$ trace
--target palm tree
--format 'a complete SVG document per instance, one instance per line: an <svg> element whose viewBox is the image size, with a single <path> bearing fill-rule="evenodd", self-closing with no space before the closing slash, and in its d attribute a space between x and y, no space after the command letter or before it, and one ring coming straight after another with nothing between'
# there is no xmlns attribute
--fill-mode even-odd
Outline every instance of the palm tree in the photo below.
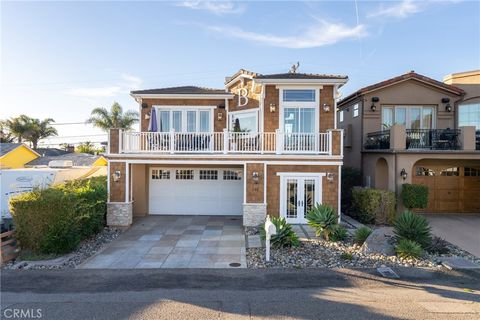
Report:
<svg viewBox="0 0 480 320"><path fill-rule="evenodd" d="M21 115L18 117L12 118L5 121L4 124L5 127L8 131L10 135L11 135L17 139L18 143L22 143L22 139L24 139L26 135L26 133L29 129L29 124L31 120L31 118L25 115Z"/></svg>
<svg viewBox="0 0 480 320"><path fill-rule="evenodd" d="M98 151L97 150L93 144L89 141L87 141L82 143L77 146L75 151L79 153L83 153L94 154Z"/></svg>
<svg viewBox="0 0 480 320"><path fill-rule="evenodd" d="M114 102L109 111L105 108L101 108L103 107L93 109L91 113L91 117L85 123L89 123L96 127L108 132L110 128L131 129L134 123L139 121L138 117L138 112L129 110L130 111L123 112L123 108L116 102Z"/></svg>
<svg viewBox="0 0 480 320"><path fill-rule="evenodd" d="M52 118L48 118L43 120L35 119L31 119L27 124L27 130L25 134L25 140L30 141L32 144L34 149L36 149L38 145L39 140L58 134L57 130L51 126L51 123L55 122Z"/></svg>
<svg viewBox="0 0 480 320"><path fill-rule="evenodd" d="M7 121L5 120L0 120L0 143L10 143L14 142L15 138L13 136L8 130L7 125Z"/></svg>

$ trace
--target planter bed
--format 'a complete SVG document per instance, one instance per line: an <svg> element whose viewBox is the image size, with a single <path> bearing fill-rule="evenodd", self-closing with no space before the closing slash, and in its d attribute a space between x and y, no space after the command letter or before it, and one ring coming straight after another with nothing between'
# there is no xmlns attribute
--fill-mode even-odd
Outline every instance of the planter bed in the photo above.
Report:
<svg viewBox="0 0 480 320"><path fill-rule="evenodd" d="M106 227L100 232L94 236L81 242L77 249L70 253L62 256L57 256L56 258L48 260L22 261L21 256L15 260L9 262L2 267L2 269L57 269L74 268L82 263L91 256L105 247L105 245L118 237L121 232L119 229Z"/></svg>
<svg viewBox="0 0 480 320"><path fill-rule="evenodd" d="M298 247L277 249L271 249L270 263L265 261L265 248L247 248L247 267L252 269L267 268L342 268L375 267L385 266L394 267L410 267L433 268L441 268L439 258L449 256L459 256L476 263L480 264L480 259L466 252L451 244L447 244L450 251L448 254L438 255L425 254L424 258L417 260L409 260L401 259L395 256L388 256L373 253L367 254L361 252L360 246L353 244L352 239L342 242L330 242L319 239L303 239ZM347 260L340 258L343 253L349 253L353 256L351 260Z"/></svg>

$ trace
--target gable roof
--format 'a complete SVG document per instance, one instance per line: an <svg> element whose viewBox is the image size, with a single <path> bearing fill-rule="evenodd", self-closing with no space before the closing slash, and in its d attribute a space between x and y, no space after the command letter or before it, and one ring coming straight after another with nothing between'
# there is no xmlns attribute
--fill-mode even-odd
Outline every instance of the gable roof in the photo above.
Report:
<svg viewBox="0 0 480 320"><path fill-rule="evenodd" d="M26 148L39 156L40 156L37 152L26 145L22 143L0 143L0 157L1 157L9 153L17 148L21 146L23 146Z"/></svg>
<svg viewBox="0 0 480 320"><path fill-rule="evenodd" d="M37 152L37 153L44 157L47 156L56 156L63 155L69 153L68 151L62 149L54 148L38 148L33 150Z"/></svg>
<svg viewBox="0 0 480 320"><path fill-rule="evenodd" d="M257 73L243 69L241 69L233 75L225 78L225 85L228 87L231 83L235 82L240 77L246 77L254 79L258 82L262 83L263 82L267 83L279 81L284 83L290 81L295 80L302 83L310 81L317 83L320 81L324 81L328 82L330 80L333 82L338 83L342 85L348 81L348 76L340 75L325 74L303 73L287 73L267 74L263 74Z"/></svg>
<svg viewBox="0 0 480 320"><path fill-rule="evenodd" d="M402 82L409 80L414 80L425 83L456 95L460 96L466 93L463 90L457 87L453 86L419 74L412 71L408 72L408 73L395 77L386 80L364 87L349 95L340 101L338 103L338 107L342 107L348 102L358 97L370 92L374 91Z"/></svg>
<svg viewBox="0 0 480 320"><path fill-rule="evenodd" d="M177 87L173 87L153 89L141 90L131 91L131 95L154 94L186 94L205 95L209 95L230 94L224 90L226 89L219 89L209 88L194 86L181 86Z"/></svg>
<svg viewBox="0 0 480 320"><path fill-rule="evenodd" d="M102 156L83 153L66 153L66 154L55 156L46 156L40 157L31 161L26 164L26 166L48 166L50 161L60 160L61 161L70 160L73 162L73 166L92 166L98 159L102 157Z"/></svg>

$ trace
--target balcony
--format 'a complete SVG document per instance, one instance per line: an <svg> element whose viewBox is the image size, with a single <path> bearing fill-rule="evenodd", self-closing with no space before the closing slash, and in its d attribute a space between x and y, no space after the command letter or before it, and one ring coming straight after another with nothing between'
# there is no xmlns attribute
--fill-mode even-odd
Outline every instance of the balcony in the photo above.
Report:
<svg viewBox="0 0 480 320"><path fill-rule="evenodd" d="M480 135L478 131L476 133L474 127L462 127L459 129L407 129L402 125L394 125L388 130L368 133L364 145L364 150L430 150L434 151L443 150L451 151L458 150L470 151L479 150L479 143Z"/></svg>
<svg viewBox="0 0 480 320"><path fill-rule="evenodd" d="M226 131L210 133L194 132L135 132L118 130L118 136L119 142L118 153L130 154L135 153L174 154L307 154L332 155L332 135L337 134L341 137L340 131L321 133L300 133L268 132L230 132ZM111 135L111 140L117 138Z"/></svg>

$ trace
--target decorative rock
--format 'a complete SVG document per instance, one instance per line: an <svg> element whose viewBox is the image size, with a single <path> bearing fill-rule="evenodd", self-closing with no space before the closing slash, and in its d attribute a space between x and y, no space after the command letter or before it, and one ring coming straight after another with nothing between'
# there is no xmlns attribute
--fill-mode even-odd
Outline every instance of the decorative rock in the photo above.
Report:
<svg viewBox="0 0 480 320"><path fill-rule="evenodd" d="M393 246L390 241L393 235L393 228L389 227L382 227L373 230L373 231L363 244L361 250L365 253L379 253L384 255L389 256L395 255L395 251Z"/></svg>

